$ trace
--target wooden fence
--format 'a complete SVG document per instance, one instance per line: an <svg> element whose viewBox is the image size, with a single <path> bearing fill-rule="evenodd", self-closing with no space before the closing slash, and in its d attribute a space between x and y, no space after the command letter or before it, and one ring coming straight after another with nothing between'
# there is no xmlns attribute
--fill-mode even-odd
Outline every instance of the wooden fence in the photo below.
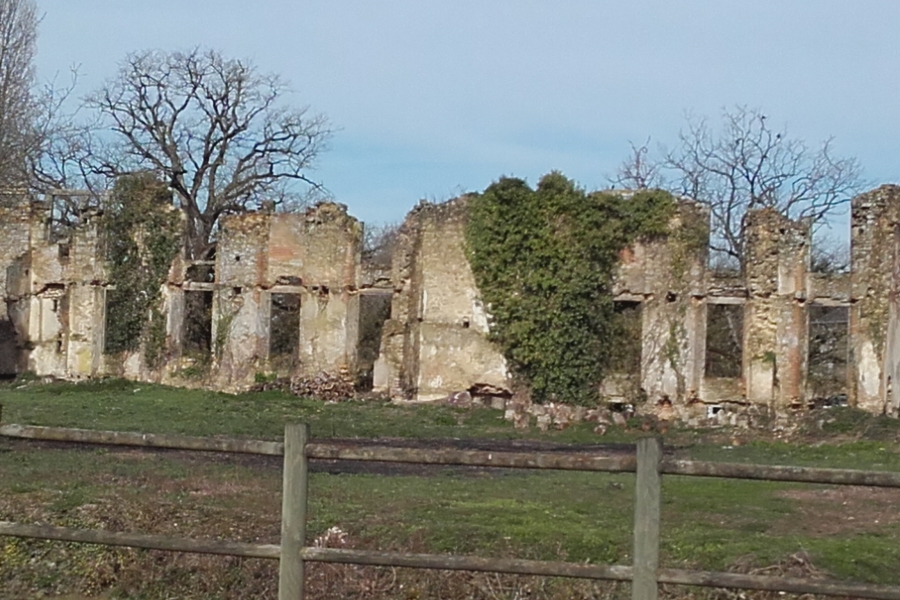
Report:
<svg viewBox="0 0 900 600"><path fill-rule="evenodd" d="M900 473L688 461L664 458L660 439L646 438L637 442L635 455L601 456L584 453L505 452L449 449L425 449L370 446L352 447L310 441L306 424L287 424L283 443L264 441L223 439L0 424L0 435L15 438L205 451L275 455L284 456L281 545L191 539L134 533L120 533L5 522L0 521L0 535L196 553L219 554L253 558L279 559L279 600L302 600L305 561L366 565L476 571L632 582L632 595L635 600L656 600L660 583L900 600L900 587L824 580L658 568L661 478L662 474L900 488ZM309 459L337 459L446 465L617 472L636 472L633 565L608 565L323 548L305 546Z"/></svg>

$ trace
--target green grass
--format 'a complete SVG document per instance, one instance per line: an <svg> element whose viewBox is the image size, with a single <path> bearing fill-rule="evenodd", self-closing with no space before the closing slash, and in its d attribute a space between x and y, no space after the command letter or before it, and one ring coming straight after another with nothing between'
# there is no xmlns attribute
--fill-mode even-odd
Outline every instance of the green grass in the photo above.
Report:
<svg viewBox="0 0 900 600"><path fill-rule="evenodd" d="M363 547L626 564L630 563L634 476L597 473L444 470L430 476L340 475L313 473L310 484L310 540L336 524ZM87 516L105 510L100 526L164 533L179 532L252 540L278 540L281 474L277 460L258 465L185 453L122 452L99 448L63 449L0 439L0 519L37 519L73 526L99 526ZM272 392L237 396L112 380L79 384L2 384L0 390L4 422L197 435L227 435L277 439L288 421L307 421L314 437L529 438L578 443L632 440L643 433L615 431L603 438L591 433L589 423L561 431L515 430L498 411L430 406L402 406L381 402L328 404ZM831 497L832 487L666 476L663 489L662 560L666 566L721 570L742 561L765 567L798 552L807 552L817 567L839 578L900 584L900 519L873 520L900 513L900 497L887 495L849 497L846 507ZM841 444L821 435L810 443L759 440L732 447L721 432L695 432L673 429L666 439L681 457L704 460L900 471L900 458L890 425L878 422L878 439L856 435L875 421L861 419L852 429L840 424ZM834 412L836 423L860 419L855 412ZM819 522L836 523L834 531L825 531ZM9 576L0 564L0 584ZM856 513L858 522L841 521ZM21 544L6 551L21 554Z"/></svg>
<svg viewBox="0 0 900 600"><path fill-rule="evenodd" d="M743 463L754 464L787 465L884 471L900 471L900 457L896 443L865 440L856 440L835 444L814 444L762 441L757 441L734 447L725 447L709 444L699 443L685 450L685 455L694 460Z"/></svg>
<svg viewBox="0 0 900 600"><path fill-rule="evenodd" d="M511 551L518 556L541 559L559 559L562 555L569 560L608 563L624 560L630 552L633 502L633 477L622 475L547 472L543 473L463 476L443 475L432 477L337 476L323 475L313 477L310 485L313 500L311 530L316 533L338 524L385 547L399 547L409 538L427 539L431 551L492 555L502 555Z"/></svg>
<svg viewBox="0 0 900 600"><path fill-rule="evenodd" d="M462 409L440 406L403 406L380 401L329 403L294 397L277 391L236 395L152 385L121 380L105 380L95 382L16 385L8 384L0 388L4 422L39 425L181 434L202 436L227 435L275 439L282 436L285 422L296 421L309 422L314 437L456 437L470 435L485 437L519 437L511 425L502 419L502 414L486 408ZM556 437L571 440L572 433Z"/></svg>

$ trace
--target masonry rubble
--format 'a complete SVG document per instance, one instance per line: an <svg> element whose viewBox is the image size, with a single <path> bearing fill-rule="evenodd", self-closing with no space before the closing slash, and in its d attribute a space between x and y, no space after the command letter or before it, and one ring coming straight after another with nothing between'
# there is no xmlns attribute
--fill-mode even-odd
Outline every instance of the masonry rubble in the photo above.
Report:
<svg viewBox="0 0 900 600"><path fill-rule="evenodd" d="M51 235L51 204L12 190L0 194L0 377L28 371L68 379L115 375L134 379L234 391L280 377L313 377L320 373L336 374L400 401L490 402L517 423L559 428L580 419L595 421L598 431L635 413L668 419L746 424L819 404L846 403L874 413L898 416L900 409L900 306L900 186L884 186L853 198L850 273L810 273L810 226L765 209L748 213L744 273L723 275L708 267L708 214L698 202L681 201L667 238L625 249L614 287L616 304L638 321L634 369L609 376L602 386L603 405L592 409L533 404L510 387L505 359L488 340L489 315L481 300L465 251L466 196L441 204L419 203L400 226L390 266L368 264L361 253L362 225L340 205L326 202L297 215L264 211L226 217L221 224L214 260L190 262L176 257L161 293L166 323L165 360L159 368L148 368L140 352L111 356L104 351L106 291L109 287L96 215L87 215L60 240Z"/></svg>

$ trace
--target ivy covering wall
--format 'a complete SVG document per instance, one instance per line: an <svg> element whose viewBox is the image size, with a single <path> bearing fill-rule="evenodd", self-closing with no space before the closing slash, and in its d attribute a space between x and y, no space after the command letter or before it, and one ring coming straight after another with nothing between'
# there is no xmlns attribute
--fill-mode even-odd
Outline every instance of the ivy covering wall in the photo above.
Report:
<svg viewBox="0 0 900 600"><path fill-rule="evenodd" d="M470 199L466 236L470 263L491 319L490 338L498 344L509 363L516 386L527 387L536 402L556 401L589 405L598 401L599 387L613 356L620 333L613 306L612 285L622 250L632 243L665 235L677 204L669 193L657 190L640 191L629 196L600 192L587 192L558 172L545 175L534 190L521 179L503 178Z"/></svg>
<svg viewBox="0 0 900 600"><path fill-rule="evenodd" d="M172 207L171 192L167 185L147 172L120 177L117 181L103 216L102 225L110 287L107 291L105 352L112 354L137 350L143 346L145 361L149 368L158 367L162 360L165 348L165 316L160 309L160 291L173 261L183 245L183 229L179 212Z"/></svg>

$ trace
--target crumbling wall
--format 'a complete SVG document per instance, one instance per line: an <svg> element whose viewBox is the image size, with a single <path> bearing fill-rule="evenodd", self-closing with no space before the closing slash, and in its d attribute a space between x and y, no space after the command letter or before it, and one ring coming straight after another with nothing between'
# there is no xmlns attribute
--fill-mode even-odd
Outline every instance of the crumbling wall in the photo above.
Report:
<svg viewBox="0 0 900 600"><path fill-rule="evenodd" d="M7 261L4 282L6 304L20 354L20 368L37 374L81 378L99 375L101 368L101 347L103 336L103 267L95 219L90 215L82 215L82 225L65 238L49 242L47 205L29 201L19 206L29 220L16 219L10 232L11 238L19 240L19 255ZM20 243L27 240L24 250Z"/></svg>
<svg viewBox="0 0 900 600"><path fill-rule="evenodd" d="M700 204L680 200L677 213L669 225L670 233L665 239L633 245L622 252L620 267L613 288L614 296L621 302L639 302L641 307L641 355L639 379L640 384L637 390L619 374L611 374L601 387L602 395L617 403L640 404L643 409L669 411L672 406L685 406L689 399L696 397L700 389L703 370L702 342L705 329L703 306L701 301L708 242L708 213Z"/></svg>
<svg viewBox="0 0 900 600"><path fill-rule="evenodd" d="M690 399L696 397L701 384L703 369L702 343L704 338L705 323L701 300L708 243L708 213L696 203L684 201L679 203L679 211L670 226L670 232L667 238L648 245L643 266L647 283L643 330L642 386L652 407L685 406Z"/></svg>
<svg viewBox="0 0 900 600"><path fill-rule="evenodd" d="M50 237L48 205L18 193L0 193L0 377L31 369L39 374L76 378L107 374L231 390L244 387L261 375L310 375L322 371L355 373L360 335L360 293L391 294L390 314L379 308L380 347L373 369L368 355L363 369L372 371L373 387L399 399L430 400L461 392L505 395L510 392L505 359L488 340L488 318L465 255L466 197L438 205L423 203L410 213L397 236L389 275L361 268L361 226L341 205L325 203L300 214L251 213L223 218L215 261L188 262L177 256L161 295L166 337L162 366L149 370L139 351L115 360L103 353L107 281L96 215L80 214L77 228ZM900 289L900 186L884 186L853 199L851 273L831 275L809 273L809 226L767 209L748 213L745 272L725 278L707 269L707 214L699 204L682 201L667 239L626 248L614 287L615 299L631 308L639 338L640 371L625 385L613 375L601 390L609 400L638 404L640 409L691 418L722 405L752 406L779 414L811 405L826 395L841 402L843 384L848 401L870 412L896 415L900 409ZM708 323L732 317L741 338L735 365L708 373ZM210 299L206 358L186 351L193 326L190 306L199 296ZM838 341L850 347L845 360L828 358L827 385L810 381L809 354L828 352ZM841 340L816 333L818 346L810 348L810 312L821 330L821 318L843 320L849 310L849 330Z"/></svg>
<svg viewBox="0 0 900 600"><path fill-rule="evenodd" d="M807 397L809 303L841 308L852 303L847 275L827 276L809 273L810 232L808 223L788 219L772 210L757 210L747 214L746 271L727 277L708 269L708 213L701 204L682 200L666 239L637 244L623 251L613 291L618 304L629 305L640 322L640 364L637 376L614 372L604 383L600 393L613 403L634 405L640 410L692 419L712 415L725 405L739 411L749 406L764 413L783 412L806 406L813 399ZM411 212L401 229L394 257L392 318L385 324L375 376L376 388L402 398L423 400L446 397L464 390L476 390L483 384L494 389L510 388L500 353L486 342L487 316L466 259L464 237L466 198L460 198L441 205L422 204ZM735 362L707 374L707 320L728 321Z"/></svg>
<svg viewBox="0 0 900 600"><path fill-rule="evenodd" d="M374 389L409 399L423 401L442 398L456 392L504 394L508 391L506 362L499 352L487 339L488 321L465 251L466 198L462 197L444 204L421 204L408 216L401 229L392 271L395 293L391 318L384 326L381 357L376 365Z"/></svg>
<svg viewBox="0 0 900 600"><path fill-rule="evenodd" d="M175 259L162 290L161 309L165 319L165 338L160 366L149 367L143 349L113 356L104 353L105 305L106 288L116 283L107 280L96 215L81 214L79 225L57 241L50 241L48 206L27 197L8 210L0 205L0 266L2 270L3 311L0 315L0 363L5 371L31 370L40 375L76 378L105 374L184 385L207 385L220 389L237 389L252 383L259 374L284 376L343 371L352 373L355 367L361 226L341 205L323 203L301 214L253 213L224 218L215 261L187 262L180 256ZM292 361L273 363L269 357L272 295L295 294L300 298L297 318L297 348ZM211 304L204 317L208 340L189 351L185 350L198 329L192 308L198 298ZM4 326L15 331L8 336Z"/></svg>

